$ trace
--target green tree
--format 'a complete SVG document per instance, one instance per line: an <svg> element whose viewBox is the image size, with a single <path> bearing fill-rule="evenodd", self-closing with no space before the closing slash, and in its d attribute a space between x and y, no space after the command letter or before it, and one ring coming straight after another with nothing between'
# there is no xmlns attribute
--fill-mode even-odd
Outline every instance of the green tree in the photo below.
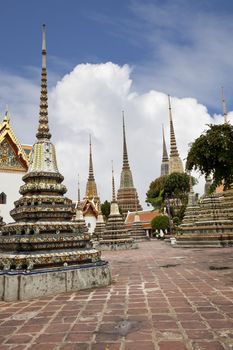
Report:
<svg viewBox="0 0 233 350"><path fill-rule="evenodd" d="M183 219L184 213L187 203L188 197L188 193L190 189L190 176L185 173L179 173L173 172L175 173L158 178L151 183L149 189L147 193L147 197L146 201L152 204L154 208L162 210L166 205L166 208L170 207L170 216L177 216L181 220ZM195 184L196 180L192 177L192 183Z"/></svg>
<svg viewBox="0 0 233 350"><path fill-rule="evenodd" d="M153 230L162 230L163 232L168 229L169 229L169 220L168 216L164 215L160 215L156 217L151 220L151 226Z"/></svg>
<svg viewBox="0 0 233 350"><path fill-rule="evenodd" d="M101 209L102 213L105 218L106 219L107 219L110 213L110 202L106 200L105 201L102 205L101 203Z"/></svg>
<svg viewBox="0 0 233 350"><path fill-rule="evenodd" d="M164 187L166 180L168 176L166 175L158 178L151 182L149 189L146 194L147 198L146 197L146 202L151 204L154 208L159 209L161 209L164 205L164 195L163 197L164 191Z"/></svg>
<svg viewBox="0 0 233 350"><path fill-rule="evenodd" d="M187 169L190 170L194 169L200 171L201 174L205 174L205 176L212 174L213 178L213 182L211 188L212 192L219 184L225 183L224 184L225 189L229 188L233 181L233 159L232 155L233 145L233 126L227 123L219 125L208 125L208 130L204 131L202 135L196 139L192 145L188 154L186 166Z"/></svg>

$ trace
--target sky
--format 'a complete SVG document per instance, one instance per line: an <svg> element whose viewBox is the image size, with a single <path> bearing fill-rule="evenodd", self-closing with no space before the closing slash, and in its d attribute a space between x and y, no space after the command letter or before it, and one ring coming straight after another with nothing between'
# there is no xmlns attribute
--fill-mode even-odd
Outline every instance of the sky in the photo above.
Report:
<svg viewBox="0 0 233 350"><path fill-rule="evenodd" d="M207 128L208 123L222 123L221 86L224 86L225 97L231 122L233 103L230 93L233 89L232 73L233 69L233 2L226 0L127 0L88 0L82 1L68 0L0 0L0 117L2 118L7 104L11 115L11 122L18 139L25 144L34 144L37 125L40 88L41 47L41 27L44 22L47 27L47 59L49 98L49 117L52 136L52 141L56 146L59 170L66 177L64 182L68 189L68 196L75 200L77 196L77 177L80 176L81 192L84 194L88 171L88 153L89 133L92 137L94 171L98 189L102 201L111 199L111 160L113 160L117 187L119 186L122 157L122 110L125 111L126 132L129 158L135 186L138 190L142 205L146 207L144 201L150 182L160 175L162 151L162 124L164 124L167 146L169 151L169 128L167 94L171 95L173 118L178 148L181 158L185 161L190 144ZM200 193L203 191L203 180L195 174L200 181L195 190Z"/></svg>

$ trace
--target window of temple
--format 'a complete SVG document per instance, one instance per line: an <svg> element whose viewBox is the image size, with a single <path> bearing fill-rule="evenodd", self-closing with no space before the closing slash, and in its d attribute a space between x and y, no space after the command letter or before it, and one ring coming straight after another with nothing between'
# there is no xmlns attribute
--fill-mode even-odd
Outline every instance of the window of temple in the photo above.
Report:
<svg viewBox="0 0 233 350"><path fill-rule="evenodd" d="M3 192L0 194L0 204L6 204L7 199L7 195Z"/></svg>

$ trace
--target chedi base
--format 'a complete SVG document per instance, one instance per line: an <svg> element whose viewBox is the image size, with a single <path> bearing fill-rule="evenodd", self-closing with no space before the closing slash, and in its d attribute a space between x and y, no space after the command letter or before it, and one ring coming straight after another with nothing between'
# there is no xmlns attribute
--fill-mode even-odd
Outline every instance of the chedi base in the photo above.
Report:
<svg viewBox="0 0 233 350"><path fill-rule="evenodd" d="M76 268L74 267L57 269L53 269L44 271L22 271L18 272L4 271L0 272L0 300L7 301L28 300L44 296L48 296L66 292L70 292L105 286L109 285L111 282L111 274L109 264L104 261Z"/></svg>

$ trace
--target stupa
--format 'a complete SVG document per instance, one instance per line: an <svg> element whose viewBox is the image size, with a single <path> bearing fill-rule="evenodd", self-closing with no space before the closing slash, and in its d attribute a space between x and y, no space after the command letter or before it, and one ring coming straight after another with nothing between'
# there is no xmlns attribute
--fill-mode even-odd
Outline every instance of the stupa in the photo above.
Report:
<svg viewBox="0 0 233 350"><path fill-rule="evenodd" d="M93 236L94 241L95 240L97 240L102 236L105 229L106 224L103 217L101 209L101 203L99 203L98 208L98 214L95 228Z"/></svg>
<svg viewBox="0 0 233 350"><path fill-rule="evenodd" d="M129 164L128 157L125 129L124 112L123 113L123 164L121 174L120 187L117 194L117 201L120 208L124 217L125 218L129 210L131 212L136 210L135 201L135 195L137 199L137 206L138 210L142 210L142 208L139 202L137 191L135 187L134 186L132 174Z"/></svg>
<svg viewBox="0 0 233 350"><path fill-rule="evenodd" d="M185 247L189 248L202 247L217 247L232 246L233 244L233 188L222 193L205 194L203 198L200 201L198 205L190 207L185 210L191 215L187 218L188 215L185 213L184 220L180 227L182 235L176 235L176 247Z"/></svg>
<svg viewBox="0 0 233 350"><path fill-rule="evenodd" d="M188 201L184 216L182 223L180 226L181 230L184 230L188 228L188 227L192 227L195 223L197 219L199 212L199 206L197 202L195 194L193 188L192 182L192 178L190 175L190 190L188 196Z"/></svg>
<svg viewBox="0 0 233 350"><path fill-rule="evenodd" d="M143 227L137 208L137 204L136 207L136 211L134 217L134 221L132 225L132 227L130 231L130 234L133 239L138 242L148 240L149 238L146 233L146 232ZM136 203L137 199L135 196L135 201Z"/></svg>
<svg viewBox="0 0 233 350"><path fill-rule="evenodd" d="M34 145L31 153L28 172L22 177L25 184L20 187L21 197L15 203L15 208L11 211L11 215L16 222L3 226L0 238L0 300L10 301L15 300L24 300L56 293L79 290L97 286L107 286L111 280L110 270L107 262L101 260L101 253L92 248L89 234L82 232L78 223L71 221L73 213L72 201L64 196L66 188L62 183L64 178L58 171L55 148L50 140L51 136L48 123L47 86L46 59L46 39L45 26L43 26L42 37L42 67L39 124L36 136L37 140Z"/></svg>
<svg viewBox="0 0 233 350"><path fill-rule="evenodd" d="M174 129L173 121L172 117L171 100L169 94L168 97L169 112L170 126L170 150L169 169L169 174L176 172L183 173L183 166L182 161L179 155L179 153L177 147L175 134Z"/></svg>
<svg viewBox="0 0 233 350"><path fill-rule="evenodd" d="M161 167L161 175L159 176L169 175L169 160L167 150L165 138L164 133L164 127L162 126L163 145L163 151Z"/></svg>
<svg viewBox="0 0 233 350"><path fill-rule="evenodd" d="M98 205L100 201L100 199L97 192L97 187L94 175L94 173L92 155L92 148L91 137L90 135L89 148L89 171L84 200L82 204L83 215L87 226L88 228L88 232L92 234L93 234L96 224L98 213Z"/></svg>
<svg viewBox="0 0 233 350"><path fill-rule="evenodd" d="M112 197L110 213L106 225L105 230L99 238L99 242L98 249L103 250L113 250L132 249L137 248L137 245L132 238L125 227L122 215L120 214L118 205L115 194L115 189L114 174L112 169Z"/></svg>

